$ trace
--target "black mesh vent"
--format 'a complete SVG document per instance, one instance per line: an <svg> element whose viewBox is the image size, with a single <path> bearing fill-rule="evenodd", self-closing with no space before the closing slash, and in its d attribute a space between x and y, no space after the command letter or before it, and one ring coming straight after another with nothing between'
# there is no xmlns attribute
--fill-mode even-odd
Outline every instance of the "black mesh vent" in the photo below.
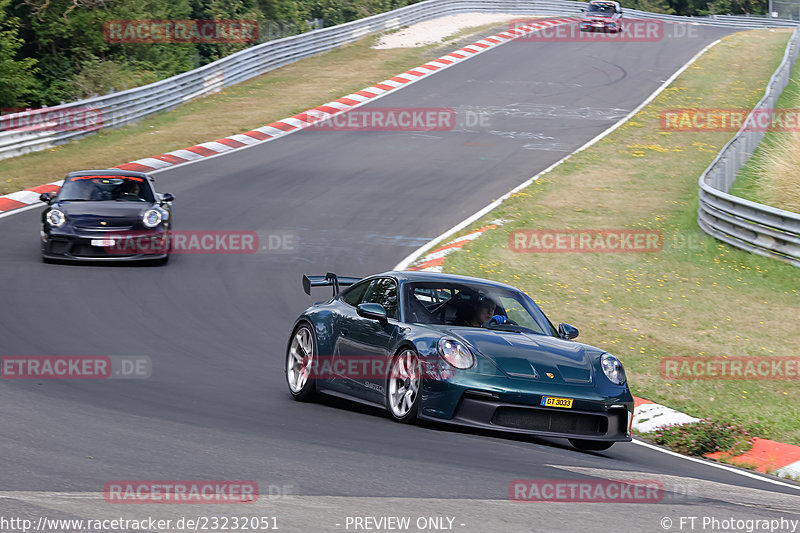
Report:
<svg viewBox="0 0 800 533"><path fill-rule="evenodd" d="M498 407L491 422L497 425L510 428L538 431L602 436L608 432L608 421L605 415L595 415L580 413L509 407Z"/></svg>

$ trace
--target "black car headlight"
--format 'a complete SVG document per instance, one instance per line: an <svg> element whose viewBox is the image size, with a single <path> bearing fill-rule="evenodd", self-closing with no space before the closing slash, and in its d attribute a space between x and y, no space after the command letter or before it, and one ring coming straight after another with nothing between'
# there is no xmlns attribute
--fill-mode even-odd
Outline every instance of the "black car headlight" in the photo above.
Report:
<svg viewBox="0 0 800 533"><path fill-rule="evenodd" d="M159 225L162 221L162 215L160 211L155 209L148 209L143 215L142 220L145 227L149 228L153 228Z"/></svg>
<svg viewBox="0 0 800 533"><path fill-rule="evenodd" d="M454 339L442 338L438 344L438 350L443 359L455 368L462 369L468 369L475 365L475 357L466 346Z"/></svg>
<svg viewBox="0 0 800 533"><path fill-rule="evenodd" d="M614 384L621 385L625 383L626 379L625 372L622 363L614 356L605 352L601 358L601 366L607 378Z"/></svg>
<svg viewBox="0 0 800 533"><path fill-rule="evenodd" d="M47 213L46 218L47 222L53 227L60 227L64 225L66 219L66 215L62 211L58 209L52 209Z"/></svg>

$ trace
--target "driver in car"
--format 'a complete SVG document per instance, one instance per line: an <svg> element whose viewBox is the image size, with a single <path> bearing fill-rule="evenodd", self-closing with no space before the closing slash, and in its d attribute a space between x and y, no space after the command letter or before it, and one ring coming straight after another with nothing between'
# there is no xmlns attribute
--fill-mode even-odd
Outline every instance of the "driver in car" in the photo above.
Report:
<svg viewBox="0 0 800 533"><path fill-rule="evenodd" d="M134 181L126 180L119 188L120 195L119 195L118 199L122 200L135 201L140 201L140 189L139 184Z"/></svg>
<svg viewBox="0 0 800 533"><path fill-rule="evenodd" d="M495 302L488 298L483 298L478 301L471 320L469 321L469 325L473 327L481 327L486 324L497 325L503 324L507 322L506 316L500 315L494 315L497 306Z"/></svg>

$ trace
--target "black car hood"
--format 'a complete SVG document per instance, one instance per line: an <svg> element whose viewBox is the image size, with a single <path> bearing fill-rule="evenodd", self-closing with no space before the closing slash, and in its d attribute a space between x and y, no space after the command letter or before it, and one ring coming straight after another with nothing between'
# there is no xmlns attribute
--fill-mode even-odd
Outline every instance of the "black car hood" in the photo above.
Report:
<svg viewBox="0 0 800 533"><path fill-rule="evenodd" d="M511 377L533 379L545 382L555 382L579 384L593 384L593 358L601 354L602 350L576 342L549 336L469 327L445 327L446 331L458 339L463 340L481 355L494 362L500 369Z"/></svg>
<svg viewBox="0 0 800 533"><path fill-rule="evenodd" d="M130 226L140 222L145 211L153 207L153 203L147 202L113 201L70 201L58 202L58 208L65 213L70 221L75 225L95 225L100 221L106 222L108 227Z"/></svg>

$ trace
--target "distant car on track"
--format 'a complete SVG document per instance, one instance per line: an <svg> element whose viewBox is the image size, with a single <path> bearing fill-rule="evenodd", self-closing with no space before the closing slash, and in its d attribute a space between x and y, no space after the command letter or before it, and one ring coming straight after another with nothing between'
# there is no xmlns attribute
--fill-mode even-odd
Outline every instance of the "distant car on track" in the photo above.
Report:
<svg viewBox="0 0 800 533"><path fill-rule="evenodd" d="M152 186L153 178L144 173L114 169L81 171L68 174L63 185L55 197L43 192L39 199L48 205L41 218L41 250L44 261L110 261L159 260L164 262L168 259L169 233L172 224L171 203L174 199L171 193L157 194ZM140 243L147 239L148 246L136 246L128 248L121 246L121 236L131 240L135 237ZM154 239L161 244L153 246Z"/></svg>
<svg viewBox="0 0 800 533"><path fill-rule="evenodd" d="M389 272L360 279L334 275L303 277L304 290L310 295L312 286L333 286L333 298L306 309L295 322L287 347L285 371L291 395L298 400L309 400L321 392L386 408L394 420L407 423L417 418L508 432L568 438L575 447L586 450L605 450L617 441L629 441L634 402L620 360L603 350L573 341L579 330L563 322L556 328L529 296L512 286L476 278L424 272Z"/></svg>
<svg viewBox="0 0 800 533"><path fill-rule="evenodd" d="M615 1L605 0L591 0L587 8L582 9L583 13L579 23L581 31L598 31L614 33L619 33L623 31L623 16L622 9L619 3Z"/></svg>

